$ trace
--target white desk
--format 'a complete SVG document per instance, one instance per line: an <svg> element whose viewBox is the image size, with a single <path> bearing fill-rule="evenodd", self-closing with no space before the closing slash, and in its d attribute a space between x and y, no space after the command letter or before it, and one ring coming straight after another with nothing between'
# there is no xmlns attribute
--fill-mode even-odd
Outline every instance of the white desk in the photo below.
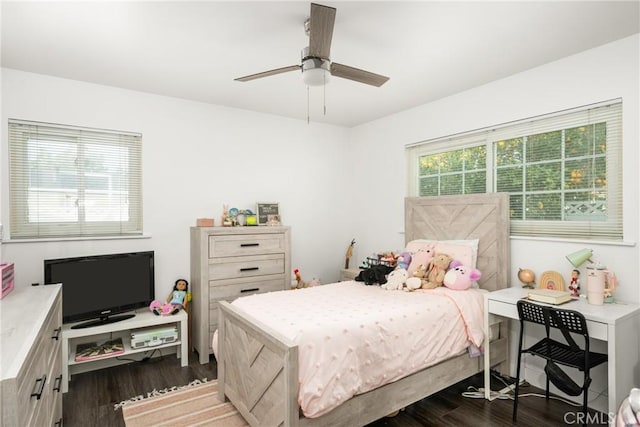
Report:
<svg viewBox="0 0 640 427"><path fill-rule="evenodd" d="M640 386L640 304L606 304L599 306L588 304L585 298L580 298L557 307L581 312L586 317L590 338L607 341L608 365L608 411L615 413L620 403L628 394L632 388ZM498 317L514 319L519 319L516 305L517 301L527 295L528 290L520 287L514 287L492 292L485 294L485 331L489 331L489 325L495 323ZM489 346L485 346L484 370L485 398L490 399L490 363ZM486 343L489 337L485 336Z"/></svg>

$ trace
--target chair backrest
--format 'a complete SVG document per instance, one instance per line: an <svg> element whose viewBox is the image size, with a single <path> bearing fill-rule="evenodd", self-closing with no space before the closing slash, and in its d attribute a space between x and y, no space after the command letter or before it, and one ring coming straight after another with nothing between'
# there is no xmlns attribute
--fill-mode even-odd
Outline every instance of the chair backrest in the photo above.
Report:
<svg viewBox="0 0 640 427"><path fill-rule="evenodd" d="M517 308L521 322L527 321L544 325L548 336L550 328L559 329L570 347L576 350L580 348L570 334L573 333L583 336L585 340L585 346L588 352L589 336L585 317L580 312L573 310L560 309L555 307L546 306L522 300L517 301Z"/></svg>
<svg viewBox="0 0 640 427"><path fill-rule="evenodd" d="M521 300L517 300L517 306L519 317L521 321L527 321L544 325L546 324L545 319L544 306L537 304L531 303L527 301Z"/></svg>
<svg viewBox="0 0 640 427"><path fill-rule="evenodd" d="M586 321L582 313L572 310L559 309L552 307L547 307L549 314L550 326L560 329L564 329L570 332L582 335L588 338L588 331Z"/></svg>

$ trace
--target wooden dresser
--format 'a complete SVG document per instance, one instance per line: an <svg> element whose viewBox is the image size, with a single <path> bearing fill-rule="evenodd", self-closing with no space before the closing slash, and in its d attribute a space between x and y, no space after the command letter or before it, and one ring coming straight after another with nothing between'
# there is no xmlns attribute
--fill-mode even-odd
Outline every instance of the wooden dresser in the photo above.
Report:
<svg viewBox="0 0 640 427"><path fill-rule="evenodd" d="M61 346L62 310L61 285L49 285L44 286L16 288L0 301L1 395L1 426L62 426L62 396L61 392L62 374Z"/></svg>
<svg viewBox="0 0 640 427"><path fill-rule="evenodd" d="M193 346L198 353L200 364L208 363L212 348L213 335L218 326L218 300L231 301L239 297L259 293L289 289L291 284L290 235L290 228L285 226L246 226L244 227L191 227L191 289L192 297L190 314Z"/></svg>

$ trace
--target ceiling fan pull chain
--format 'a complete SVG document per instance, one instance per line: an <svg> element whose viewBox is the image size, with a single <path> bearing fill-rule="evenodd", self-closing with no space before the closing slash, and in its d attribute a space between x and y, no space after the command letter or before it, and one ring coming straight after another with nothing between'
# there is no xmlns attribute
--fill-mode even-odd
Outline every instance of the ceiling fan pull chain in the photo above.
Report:
<svg viewBox="0 0 640 427"><path fill-rule="evenodd" d="M325 117L326 115L326 72L323 77L324 77L323 94L323 110Z"/></svg>

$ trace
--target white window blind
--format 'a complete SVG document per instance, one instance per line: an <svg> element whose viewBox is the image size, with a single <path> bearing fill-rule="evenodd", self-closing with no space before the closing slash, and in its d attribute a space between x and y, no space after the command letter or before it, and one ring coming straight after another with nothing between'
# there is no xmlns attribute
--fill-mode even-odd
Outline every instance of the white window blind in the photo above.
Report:
<svg viewBox="0 0 640 427"><path fill-rule="evenodd" d="M409 195L418 196L483 192L509 192L510 198L511 235L621 240L623 236L622 223L622 102L616 100L528 119L407 146Z"/></svg>
<svg viewBox="0 0 640 427"><path fill-rule="evenodd" d="M10 187L10 239L66 238L71 237L131 236L142 234L141 134L16 120L9 119Z"/></svg>

